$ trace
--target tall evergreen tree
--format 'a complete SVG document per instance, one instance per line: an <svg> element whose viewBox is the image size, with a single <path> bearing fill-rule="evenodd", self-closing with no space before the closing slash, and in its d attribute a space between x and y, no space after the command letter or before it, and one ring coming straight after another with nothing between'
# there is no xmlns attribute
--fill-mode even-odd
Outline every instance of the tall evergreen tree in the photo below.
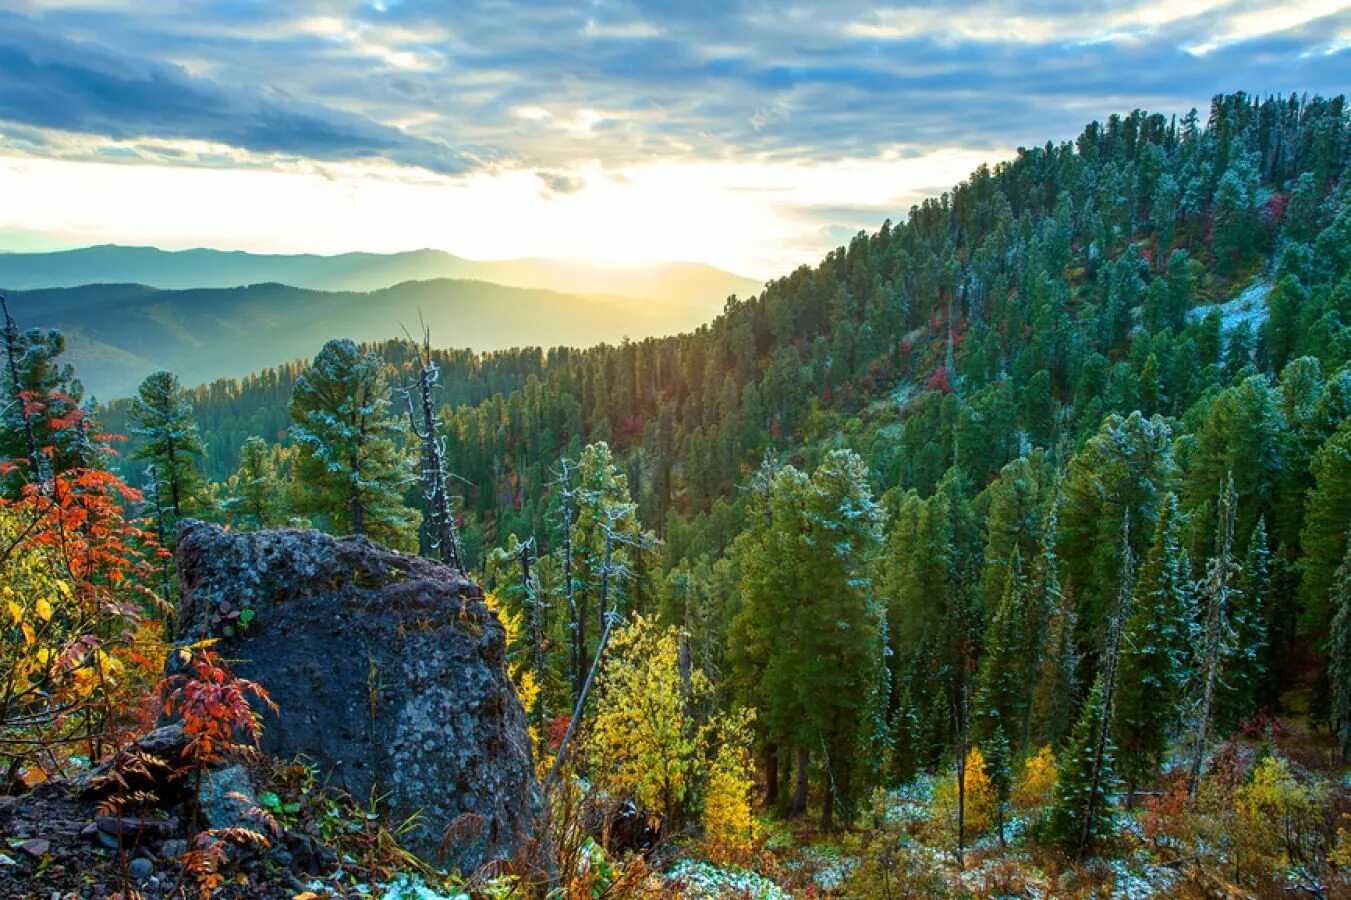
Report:
<svg viewBox="0 0 1351 900"><path fill-rule="evenodd" d="M1240 571L1238 588L1233 594L1229 620L1231 639L1224 661L1224 674L1218 689L1215 708L1215 721L1220 733L1231 733L1245 719L1252 715L1268 698L1262 696L1269 668L1269 650L1268 605L1272 595L1272 567L1269 540L1264 519L1259 519L1248 541L1248 548Z"/></svg>
<svg viewBox="0 0 1351 900"><path fill-rule="evenodd" d="M228 485L230 495L225 507L235 527L244 530L255 530L276 527L282 520L286 492L278 473L272 450L260 436L250 436L241 447L239 466Z"/></svg>
<svg viewBox="0 0 1351 900"><path fill-rule="evenodd" d="M1112 710L1112 731L1117 751L1118 769L1131 791L1155 774L1180 722L1185 688L1190 672L1190 642L1194 603L1186 555L1181 546L1182 519L1175 494L1168 494L1161 505L1152 543L1142 565L1134 589L1131 615L1125 624L1118 683Z"/></svg>
<svg viewBox="0 0 1351 900"><path fill-rule="evenodd" d="M204 451L200 436L192 417L193 409L186 392L172 373L161 371L148 376L139 387L132 414L136 423L135 432L144 441L135 456L148 461L154 466L169 521L167 527L172 529L183 515L199 511L206 504L205 483L195 461ZM164 541L171 541L171 533L160 536Z"/></svg>
<svg viewBox="0 0 1351 900"><path fill-rule="evenodd" d="M1330 601L1335 611L1327 649L1329 657L1329 676L1332 698L1332 720L1339 738L1343 758L1351 757L1351 545L1335 575Z"/></svg>
<svg viewBox="0 0 1351 900"><path fill-rule="evenodd" d="M1026 688L1030 667L1025 641L1029 638L1027 619L1031 603L1031 590L1024 573L1020 554L1016 548L1007 566L1006 584L1003 595L986 628L982 656L977 674L975 699L977 712L976 735L978 743L992 740L997 734L1020 733L1025 719L1028 698Z"/></svg>
<svg viewBox="0 0 1351 900"><path fill-rule="evenodd" d="M1224 663L1233 639L1230 623L1234 595L1237 589L1238 565L1234 550L1234 532L1237 507L1237 497L1233 477L1228 477L1223 485L1219 500L1215 552L1208 564L1203 588L1204 598L1204 615L1201 622L1199 665L1201 679L1200 694L1188 787L1193 796L1198 786L1215 710L1217 693L1220 687Z"/></svg>
<svg viewBox="0 0 1351 900"><path fill-rule="evenodd" d="M1116 815L1113 797L1119 786L1112 764L1114 751L1109 737L1102 739L1109 731L1105 680L1107 676L1103 672L1092 688L1058 764L1055 799L1046 822L1046 834L1050 840L1073 851L1080 857L1103 839L1113 834L1116 826Z"/></svg>
<svg viewBox="0 0 1351 900"><path fill-rule="evenodd" d="M384 362L373 352L361 350L352 340L336 339L328 342L305 371L297 377L289 406L294 423L290 435L301 449L296 469L302 511L316 516L319 522L335 533L365 534L385 544L404 549L416 548L418 515L403 503L402 495L412 479L408 464L397 445L398 426L391 416Z"/></svg>

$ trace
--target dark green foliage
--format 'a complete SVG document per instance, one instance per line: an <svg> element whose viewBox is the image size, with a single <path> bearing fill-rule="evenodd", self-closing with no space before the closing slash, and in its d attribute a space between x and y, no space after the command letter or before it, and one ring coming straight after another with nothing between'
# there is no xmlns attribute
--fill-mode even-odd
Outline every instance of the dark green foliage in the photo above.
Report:
<svg viewBox="0 0 1351 900"><path fill-rule="evenodd" d="M1196 614L1187 556L1181 545L1182 521L1176 497L1170 493L1161 505L1153 539L1136 581L1130 617L1126 620L1117 686L1112 711L1112 733L1117 750L1118 770L1132 788L1146 782L1156 773L1181 721L1185 687L1191 671L1191 627Z"/></svg>
<svg viewBox="0 0 1351 900"><path fill-rule="evenodd" d="M1330 604L1335 610L1327 649L1330 659L1329 671L1332 697L1332 720L1339 736L1343 757L1351 756L1351 547L1335 574Z"/></svg>
<svg viewBox="0 0 1351 900"><path fill-rule="evenodd" d="M329 340L309 368L297 377L289 411L295 422L290 435L300 449L295 473L299 488L298 511L313 516L334 533L367 535L392 547L416 546L417 514L403 503L402 493L412 481L409 464L395 440L400 430L389 412L389 389L383 360L348 340Z"/></svg>
<svg viewBox="0 0 1351 900"><path fill-rule="evenodd" d="M1104 684L1100 678L1088 696L1068 742L1059 758L1055 802L1046 821L1046 838L1072 851L1079 852L1087 851L1115 833L1116 811L1116 792L1120 787L1113 768L1114 749L1109 739L1102 741L1107 715Z"/></svg>
<svg viewBox="0 0 1351 900"><path fill-rule="evenodd" d="M144 441L135 453L137 459L148 461L154 471L154 478L162 487L160 499L171 518L168 524L170 529L181 516L200 512L205 502L205 483L197 467L196 458L203 453L202 442L192 416L192 407L176 376L168 372L157 372L148 377L140 386L132 412L135 433ZM172 532L161 537L170 539Z"/></svg>

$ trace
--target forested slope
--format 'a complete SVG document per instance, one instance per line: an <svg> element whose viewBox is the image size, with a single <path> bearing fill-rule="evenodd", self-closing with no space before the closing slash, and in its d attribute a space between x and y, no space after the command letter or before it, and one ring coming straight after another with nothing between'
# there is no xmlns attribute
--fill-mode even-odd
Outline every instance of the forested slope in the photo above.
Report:
<svg viewBox="0 0 1351 900"><path fill-rule="evenodd" d="M622 608L682 627L722 706L758 709L757 740L772 800L799 808L811 783L825 821L855 811L873 785L901 783L981 747L1027 761L1044 745L1060 753L1060 794L1046 834L1082 849L1102 826L1110 756L1127 789L1151 784L1168 761L1199 765L1210 744L1264 712L1300 712L1313 725L1347 726L1351 685L1327 635L1351 628L1351 612L1333 621L1345 587L1351 492L1351 206L1347 206L1348 117L1344 99L1230 97L1179 120L1140 111L1088 126L1075 141L1026 149L826 257L768 285L693 333L581 350L444 356L446 449L467 557L533 618L539 718L568 705L602 632L609 583L623 587ZM294 371L198 390L194 398L216 478L233 465L232 446L249 431L277 440L288 425L279 411ZM538 581L520 592L502 553L533 535ZM406 375L414 369L410 349L381 346Z"/></svg>

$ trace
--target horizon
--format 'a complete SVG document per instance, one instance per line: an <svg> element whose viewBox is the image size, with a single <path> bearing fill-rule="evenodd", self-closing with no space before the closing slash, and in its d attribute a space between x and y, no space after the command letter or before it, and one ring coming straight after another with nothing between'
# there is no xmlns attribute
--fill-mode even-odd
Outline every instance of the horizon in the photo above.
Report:
<svg viewBox="0 0 1351 900"><path fill-rule="evenodd" d="M1348 83L1351 5L1331 0L1286 4L1217 0L1107 3L1091 11L1052 3L1031 8L986 1L947 7L785 4L770 15L758 7L645 3L533 7L504 33L500 11L468 8L454 16L430 2L330 2L283 8L233 4L147 13L125 0L24 0L0 15L0 57L16 76L0 86L0 251L39 252L103 244L284 254L396 253L425 247L473 260L545 259L592 264L701 263L759 280L780 276L965 180L976 168L1010 159L1019 147L1072 140L1086 123L1139 109L1175 116L1204 107L1213 95L1247 87L1254 97L1298 92L1336 94Z"/></svg>

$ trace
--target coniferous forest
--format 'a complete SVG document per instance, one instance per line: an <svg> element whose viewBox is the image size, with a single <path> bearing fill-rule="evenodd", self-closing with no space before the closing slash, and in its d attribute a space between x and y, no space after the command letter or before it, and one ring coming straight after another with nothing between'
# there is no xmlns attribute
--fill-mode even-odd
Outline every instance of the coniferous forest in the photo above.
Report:
<svg viewBox="0 0 1351 900"><path fill-rule="evenodd" d="M7 326L0 552L5 644L0 690L0 761L12 795L96 762L154 719L165 643L174 640L178 522L203 519L237 532L290 528L358 536L468 572L506 629L505 663L525 715L547 825L537 865L450 872L397 850L398 833L343 832L371 797L327 806L281 774L259 802L289 829L325 826L348 870L347 888L328 871L286 889L314 897L409 877L478 897L1351 896L1351 115L1344 97L1230 95L1183 117L1136 111L1087 125L1075 140L1026 148L748 297L728 297L721 315L692 332L605 345L470 352L435 331L368 345L336 335L315 357L195 388L157 372L129 399L87 404L60 334ZM192 844L182 883L247 897L271 876ZM205 715L227 745L258 724L265 704L241 686ZM225 645L200 650L200 683L232 684ZM626 803L625 825L588 826L586 808ZM222 635L248 632L250 618L222 607Z"/></svg>

